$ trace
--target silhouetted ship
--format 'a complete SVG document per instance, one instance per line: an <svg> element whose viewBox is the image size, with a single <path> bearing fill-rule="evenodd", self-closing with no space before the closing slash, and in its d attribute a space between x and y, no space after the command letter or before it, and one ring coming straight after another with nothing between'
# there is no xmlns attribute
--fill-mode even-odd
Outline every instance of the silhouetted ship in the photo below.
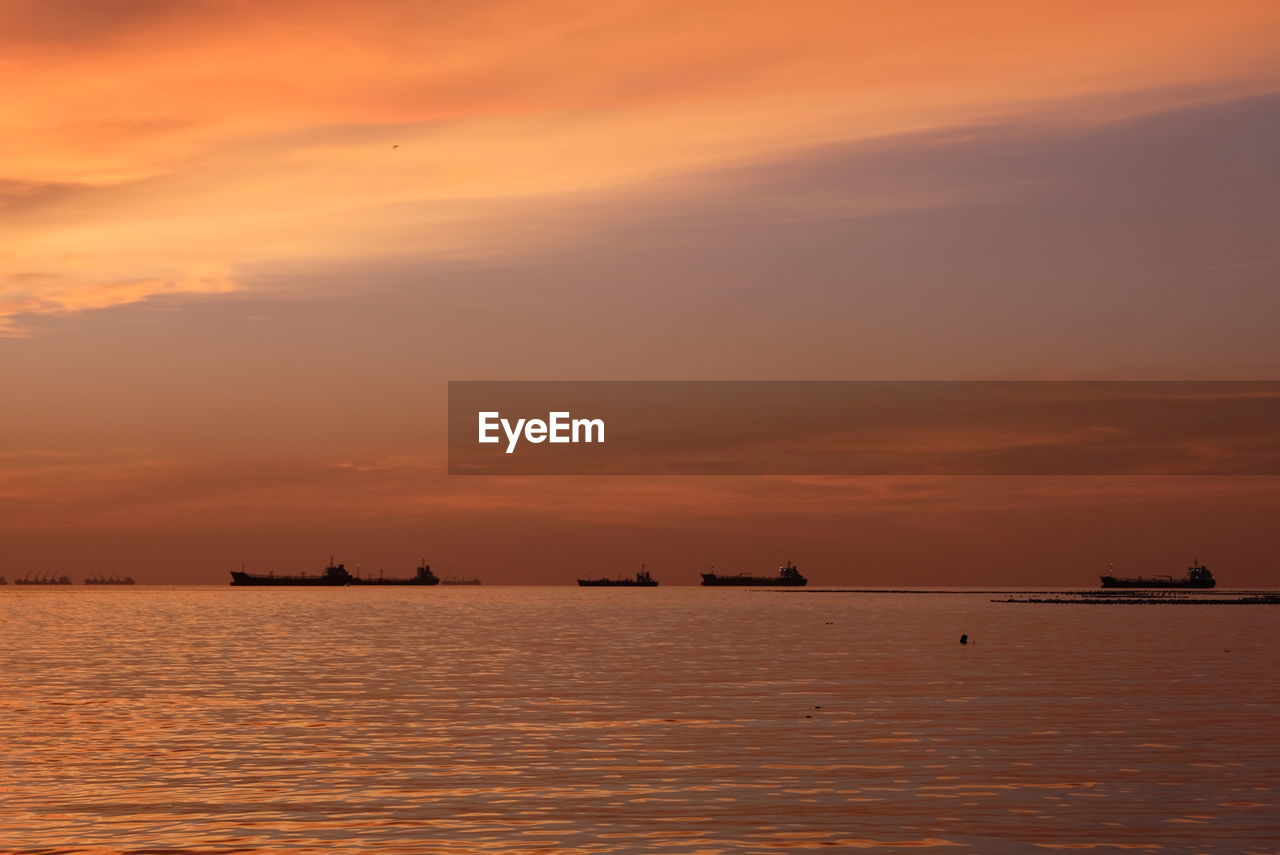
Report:
<svg viewBox="0 0 1280 855"><path fill-rule="evenodd" d="M64 575L56 577L49 573L43 573L33 577L29 573L21 579L15 579L13 584L20 585L71 585L72 581L68 576Z"/></svg>
<svg viewBox="0 0 1280 855"><path fill-rule="evenodd" d="M1183 578L1175 578L1171 576L1135 577L1117 577L1113 575L1101 576L1101 587L1106 588L1164 588L1187 589L1202 589L1215 587L1216 581L1208 568L1200 564L1197 559Z"/></svg>
<svg viewBox="0 0 1280 855"><path fill-rule="evenodd" d="M273 573L263 574L253 574L243 571L231 571L232 579L231 586L343 586L351 584L355 577L348 572L343 564L329 565L321 575L310 576L304 573L295 576L283 575L278 576Z"/></svg>
<svg viewBox="0 0 1280 855"><path fill-rule="evenodd" d="M244 571L231 571L232 579L231 586L347 586L370 585L414 585L418 586L439 584L439 580L425 563L417 569L416 575L408 578L390 577L365 578L353 575L346 569L344 564L333 564L332 560L321 575L311 576L304 573L296 576L268 574L251 574Z"/></svg>
<svg viewBox="0 0 1280 855"><path fill-rule="evenodd" d="M451 577L442 578L440 584L445 585L477 586L482 584L481 579L474 577Z"/></svg>
<svg viewBox="0 0 1280 855"><path fill-rule="evenodd" d="M642 566L641 571L637 572L633 578L624 578L610 579L606 578L594 579L577 579L578 585L584 587L656 587L660 584Z"/></svg>
<svg viewBox="0 0 1280 855"><path fill-rule="evenodd" d="M719 575L712 572L702 574L702 586L806 586L807 580L793 564L789 563L779 568L778 576L768 577L743 574L729 575Z"/></svg>
<svg viewBox="0 0 1280 855"><path fill-rule="evenodd" d="M438 585L441 581L424 561L417 569L415 576L407 578L393 577L382 577L381 572L377 578L354 577L350 583L354 585Z"/></svg>
<svg viewBox="0 0 1280 855"><path fill-rule="evenodd" d="M122 578L115 575L109 577L95 576L89 577L84 580L84 585L134 585L135 581L132 577L128 576Z"/></svg>

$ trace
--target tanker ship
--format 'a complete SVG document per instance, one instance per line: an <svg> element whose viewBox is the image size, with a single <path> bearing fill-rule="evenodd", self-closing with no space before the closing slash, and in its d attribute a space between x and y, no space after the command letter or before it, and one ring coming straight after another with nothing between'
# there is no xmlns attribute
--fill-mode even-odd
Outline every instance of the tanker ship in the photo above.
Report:
<svg viewBox="0 0 1280 855"><path fill-rule="evenodd" d="M320 575L301 574L297 575L253 574L243 571L231 571L232 586L351 586L374 585L407 585L418 586L437 585L440 581L425 562L419 566L414 576L410 577L363 577L351 574L342 563L334 564L331 556L330 563Z"/></svg>
<svg viewBox="0 0 1280 855"><path fill-rule="evenodd" d="M13 583L16 585L72 585L71 579L67 575L57 576L46 572L33 576L29 573L20 579L15 579Z"/></svg>
<svg viewBox="0 0 1280 855"><path fill-rule="evenodd" d="M642 565L642 569L632 578L624 578L610 579L606 578L592 579L577 579L578 585L584 587L657 587L659 583L651 575Z"/></svg>
<svg viewBox="0 0 1280 855"><path fill-rule="evenodd" d="M802 575L794 565L789 563L779 568L778 576L754 576L746 574L721 575L711 572L701 574L703 586L805 586L808 580Z"/></svg>
<svg viewBox="0 0 1280 855"><path fill-rule="evenodd" d="M1147 577L1118 577L1114 575L1105 575L1100 577L1102 588L1112 588L1202 589L1215 587L1216 581L1211 572L1196 560L1181 579L1166 575Z"/></svg>
<svg viewBox="0 0 1280 855"><path fill-rule="evenodd" d="M415 576L406 578L398 577L384 577L381 573L375 578L371 577L367 578L358 576L352 579L349 584L356 585L438 585L441 581L431 570L429 565L423 561L417 569Z"/></svg>

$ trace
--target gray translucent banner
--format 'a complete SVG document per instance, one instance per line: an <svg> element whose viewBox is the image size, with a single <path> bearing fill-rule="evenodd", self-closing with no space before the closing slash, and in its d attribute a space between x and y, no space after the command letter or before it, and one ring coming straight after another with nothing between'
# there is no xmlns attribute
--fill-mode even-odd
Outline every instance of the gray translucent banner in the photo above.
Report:
<svg viewBox="0 0 1280 855"><path fill-rule="evenodd" d="M998 475L1133 474L1280 475L1280 381L1113 382L857 381L454 381L449 383L449 474L828 475Z"/></svg>

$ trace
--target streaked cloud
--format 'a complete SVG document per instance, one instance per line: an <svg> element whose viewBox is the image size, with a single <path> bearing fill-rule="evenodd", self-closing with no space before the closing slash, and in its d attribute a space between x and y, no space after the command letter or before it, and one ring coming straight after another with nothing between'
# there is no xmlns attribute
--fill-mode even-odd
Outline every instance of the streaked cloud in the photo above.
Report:
<svg viewBox="0 0 1280 855"><path fill-rule="evenodd" d="M10 274L0 278L0 335L20 336L31 332L19 319L29 315L59 315L93 309L103 309L142 301L161 296L230 293L237 287L225 273L211 272L201 277L196 269L180 271L181 278L157 278L128 281L95 281L92 271L87 271L83 278L37 274Z"/></svg>
<svg viewBox="0 0 1280 855"><path fill-rule="evenodd" d="M819 146L1014 119L1072 127L1275 89L1279 76L1273 62L1280 12L1270 3L1076 4L1070 16L1020 3L902 4L811 2L783 13L768 4L586 3L236 3L109 2L89 4L69 15L41 2L0 4L0 72L9 83L0 94L6 132L0 142L5 224L12 246L1 258L0 334L21 331L20 315L79 311L186 290L221 293L255 265L321 269L332 262L405 256L492 257L573 239L575 225L557 216L565 206L669 183L706 181L717 171ZM954 204L963 188L911 189L854 200L835 194L778 215L800 217Z"/></svg>
<svg viewBox="0 0 1280 855"><path fill-rule="evenodd" d="M194 524L206 528L255 522L328 521L355 528L375 520L421 520L448 513L470 528L500 527L499 520L518 517L570 523L700 528L739 525L741 520L763 514L782 520L829 521L855 515L909 516L922 526L941 524L934 516L999 514L1033 506L1065 512L1096 506L1122 507L1144 503L1252 499L1273 503L1280 493L1280 479L1193 476L1017 477L886 476L634 477L520 477L448 478L440 454L407 453L336 460L303 455L192 459L162 448L107 447L78 452L53 449L28 449L0 454L0 530L112 527L148 528ZM759 501L761 493L769 495L767 510Z"/></svg>
<svg viewBox="0 0 1280 855"><path fill-rule="evenodd" d="M328 555L405 567L422 555L493 582L566 581L568 568L681 568L671 583L714 561L762 570L789 557L829 581L1086 581L1112 559L1155 573L1196 549L1234 581L1265 580L1278 495L1275 478L445 478L443 380L463 378L1271 378L1275 377L1274 184L1280 7L1273 2L896 2L433 2L85 0L77 4L0 0L0 402L0 526L11 571L115 561L150 581L217 581L241 561L297 570Z"/></svg>

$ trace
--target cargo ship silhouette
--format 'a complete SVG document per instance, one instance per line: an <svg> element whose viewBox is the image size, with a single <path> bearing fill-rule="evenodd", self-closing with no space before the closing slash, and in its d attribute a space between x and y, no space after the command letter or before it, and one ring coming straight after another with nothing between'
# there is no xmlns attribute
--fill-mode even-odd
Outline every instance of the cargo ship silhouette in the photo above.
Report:
<svg viewBox="0 0 1280 855"><path fill-rule="evenodd" d="M440 581L425 562L418 567L415 576L406 578L394 577L363 577L351 574L342 563L334 564L331 556L330 563L321 575L311 576L304 573L299 575L251 574L244 571L231 571L231 586L325 586L402 585L421 586L438 585Z"/></svg>
<svg viewBox="0 0 1280 855"><path fill-rule="evenodd" d="M71 585L72 581L68 576L64 575L56 577L49 573L38 574L34 577L29 573L22 578L13 580L15 585Z"/></svg>
<svg viewBox="0 0 1280 855"><path fill-rule="evenodd" d="M594 579L577 579L578 585L584 587L657 587L659 584L643 566L632 578L626 578L610 579L606 578Z"/></svg>
<svg viewBox="0 0 1280 855"><path fill-rule="evenodd" d="M355 585L414 585L423 586L438 585L441 581L431 570L430 566L423 560L418 567L414 576L406 578L396 577L384 577L380 572L378 577L363 577L358 575L351 580L350 584Z"/></svg>
<svg viewBox="0 0 1280 855"><path fill-rule="evenodd" d="M1211 572L1196 559L1183 578L1175 578L1171 576L1135 577L1119 577L1112 575L1100 576L1102 588L1157 588L1202 589L1215 587L1216 581Z"/></svg>
<svg viewBox="0 0 1280 855"><path fill-rule="evenodd" d="M701 574L703 586L806 586L808 580L802 575L794 565L789 563L779 568L778 576L754 576L746 574L721 575L711 572Z"/></svg>

